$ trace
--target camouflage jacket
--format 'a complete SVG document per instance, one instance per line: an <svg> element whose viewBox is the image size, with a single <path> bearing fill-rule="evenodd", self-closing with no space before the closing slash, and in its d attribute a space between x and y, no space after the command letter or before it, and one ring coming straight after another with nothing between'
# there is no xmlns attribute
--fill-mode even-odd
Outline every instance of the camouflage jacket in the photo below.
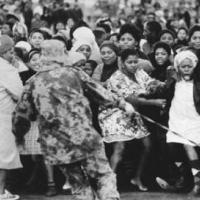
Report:
<svg viewBox="0 0 200 200"><path fill-rule="evenodd" d="M13 114L13 132L19 140L29 131L31 121L37 120L39 125L39 140L46 159L51 165L56 165L72 163L85 158L98 146L101 139L98 133L94 129L92 125L92 116L88 100L84 95L83 88L87 92L91 93L100 104L116 106L117 98L93 80L83 72L67 67L63 67L57 64L46 66L44 66L42 71L39 72L30 79L28 81L25 86L21 99L18 103L14 113Z"/></svg>

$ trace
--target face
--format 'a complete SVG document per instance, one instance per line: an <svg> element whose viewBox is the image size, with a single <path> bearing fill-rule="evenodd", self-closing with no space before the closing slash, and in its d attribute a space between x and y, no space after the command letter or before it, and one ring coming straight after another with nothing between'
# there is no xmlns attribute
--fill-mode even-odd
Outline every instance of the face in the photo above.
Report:
<svg viewBox="0 0 200 200"><path fill-rule="evenodd" d="M71 29L74 25L75 23L73 19L71 18L70 17L67 21L67 26Z"/></svg>
<svg viewBox="0 0 200 200"><path fill-rule="evenodd" d="M177 37L179 40L183 40L187 39L187 34L185 30L184 29L180 29L177 35Z"/></svg>
<svg viewBox="0 0 200 200"><path fill-rule="evenodd" d="M30 62L30 66L34 71L38 71L40 67L39 66L40 56L39 52L38 54L34 54L31 59Z"/></svg>
<svg viewBox="0 0 200 200"><path fill-rule="evenodd" d="M11 48L2 55L3 58L9 62L12 63L14 59L14 48L13 47Z"/></svg>
<svg viewBox="0 0 200 200"><path fill-rule="evenodd" d="M187 58L183 60L180 64L178 68L180 76L185 80L187 81L191 80L191 77L195 68L193 65L191 60Z"/></svg>
<svg viewBox="0 0 200 200"><path fill-rule="evenodd" d="M145 38L149 38L148 37L151 33L148 26L145 24L144 27L143 34Z"/></svg>
<svg viewBox="0 0 200 200"><path fill-rule="evenodd" d="M5 35L10 35L11 34L11 30L9 26L10 25L5 24L3 26L2 24L1 33Z"/></svg>
<svg viewBox="0 0 200 200"><path fill-rule="evenodd" d="M137 41L135 39L131 34L127 33L126 33L122 35L119 41L119 45L121 48L122 49L126 49L135 47L137 45Z"/></svg>
<svg viewBox="0 0 200 200"><path fill-rule="evenodd" d="M41 44L44 40L44 38L42 34L38 32L35 32L35 34L34 32L30 38L30 44L35 48L41 49L39 48L41 48Z"/></svg>
<svg viewBox="0 0 200 200"><path fill-rule="evenodd" d="M82 66L82 70L90 76L91 76L93 72L93 67L92 69L91 63L84 63L86 64Z"/></svg>
<svg viewBox="0 0 200 200"><path fill-rule="evenodd" d="M86 45L81 45L77 51L78 52L82 53L86 58L88 60L90 58L91 54L91 50L90 46Z"/></svg>
<svg viewBox="0 0 200 200"><path fill-rule="evenodd" d="M155 57L156 63L160 66L161 66L168 60L169 56L167 52L164 48L159 48L157 49L156 49L155 53Z"/></svg>
<svg viewBox="0 0 200 200"><path fill-rule="evenodd" d="M63 30L65 29L65 27L63 23L59 22L56 24L56 31Z"/></svg>
<svg viewBox="0 0 200 200"><path fill-rule="evenodd" d="M109 65L113 63L114 63L117 58L117 56L115 52L110 48L105 46L106 47L101 48L101 57L103 61L103 63Z"/></svg>
<svg viewBox="0 0 200 200"><path fill-rule="evenodd" d="M194 32L190 39L190 46L191 46L196 49L198 49L196 50L200 49L200 31L195 31L197 32Z"/></svg>
<svg viewBox="0 0 200 200"><path fill-rule="evenodd" d="M123 64L124 64L124 69L128 72L132 74L134 74L136 71L138 67L138 61L139 63L138 56L136 55L129 55L126 60L125 60Z"/></svg>
<svg viewBox="0 0 200 200"><path fill-rule="evenodd" d="M169 45L170 46L172 46L174 44L174 40L173 36L169 33L165 33L161 36L160 41L165 43Z"/></svg>

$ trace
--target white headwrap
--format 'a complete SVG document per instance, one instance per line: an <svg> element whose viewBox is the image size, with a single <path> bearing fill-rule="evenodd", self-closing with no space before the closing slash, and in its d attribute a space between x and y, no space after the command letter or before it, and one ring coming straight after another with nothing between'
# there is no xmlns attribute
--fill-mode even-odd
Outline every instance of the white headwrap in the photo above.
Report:
<svg viewBox="0 0 200 200"><path fill-rule="evenodd" d="M92 53L92 46L90 42L89 44L89 42L85 40L86 41L82 40L76 40L73 45L71 50L72 52L76 52L82 45L86 45L90 47Z"/></svg>
<svg viewBox="0 0 200 200"><path fill-rule="evenodd" d="M92 53L90 59L94 60L98 63L101 63L101 59L100 50L96 42L95 37L91 29L87 27L80 27L76 29L73 33L73 37L75 40L76 41L83 40L81 41L86 41L91 44L92 49Z"/></svg>
<svg viewBox="0 0 200 200"><path fill-rule="evenodd" d="M70 51L68 55L69 57L70 64L73 65L77 63L82 60L85 60L86 62L86 58L82 53L76 52L74 52Z"/></svg>
<svg viewBox="0 0 200 200"><path fill-rule="evenodd" d="M196 55L192 51L188 50L184 50L180 52L175 56L174 61L174 67L178 72L178 68L182 61L184 61L186 59L190 59L192 62L194 69L197 65L198 59Z"/></svg>

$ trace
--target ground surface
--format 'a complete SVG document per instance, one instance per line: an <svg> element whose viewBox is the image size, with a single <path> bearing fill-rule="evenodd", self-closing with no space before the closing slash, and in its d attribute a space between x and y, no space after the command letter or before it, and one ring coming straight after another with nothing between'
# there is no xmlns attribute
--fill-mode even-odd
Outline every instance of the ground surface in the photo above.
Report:
<svg viewBox="0 0 200 200"><path fill-rule="evenodd" d="M194 197L189 194L177 194L165 193L149 192L145 193L139 192L130 192L126 193L122 193L121 196L121 200L196 200L200 198L200 197ZM72 197L68 195L64 195L48 198L41 195L37 196L38 195L25 196L27 195L22 195L21 198L21 200L71 200L72 198Z"/></svg>

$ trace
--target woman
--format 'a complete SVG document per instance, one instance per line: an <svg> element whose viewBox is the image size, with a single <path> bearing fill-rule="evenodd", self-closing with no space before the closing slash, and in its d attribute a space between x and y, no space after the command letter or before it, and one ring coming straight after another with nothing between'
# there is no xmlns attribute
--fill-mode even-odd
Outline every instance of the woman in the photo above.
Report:
<svg viewBox="0 0 200 200"><path fill-rule="evenodd" d="M0 61L1 65L0 70L0 105L1 103L0 110L0 138L1 136L0 145L0 200L14 200L19 199L19 195L13 195L5 191L5 184L6 174L7 170L21 168L22 166L20 161L19 154L15 141L15 138L12 132L12 112L14 111L17 101L20 97L22 93L23 87L17 69L12 65L14 53L14 41L8 36L4 35L0 37Z"/></svg>
<svg viewBox="0 0 200 200"><path fill-rule="evenodd" d="M112 74L117 70L118 70L118 49L116 45L111 41L104 41L100 48L101 57L103 62L103 64L98 65L94 71L92 78L95 80L102 82L104 82L108 79L109 79Z"/></svg>
<svg viewBox="0 0 200 200"><path fill-rule="evenodd" d="M114 171L116 171L118 165L122 158L122 155L124 148L125 141L129 141L133 139L142 139L143 144L145 149L141 159L137 170L136 175L131 181L131 183L137 186L140 190L145 191L149 190L142 184L142 175L147 159L150 149L150 141L148 136L149 134L148 130L146 129L140 116L136 116L133 118L131 118L118 109L108 108L110 109L103 109L99 116L100 125L102 129L102 133L104 137L104 141L107 143L111 143L115 142L113 155L111 157L111 166ZM126 49L121 54L121 69L116 71L107 81L107 86L108 90L112 91L117 94L121 98L128 98L130 96L134 96L134 98L130 98L130 102L136 105L135 102L139 103L146 105L152 105L160 107L163 102L162 100L148 100L144 101L138 97L140 94L149 93L150 91L150 85L156 82L148 76L138 65L139 56L137 51L133 49Z"/></svg>
<svg viewBox="0 0 200 200"><path fill-rule="evenodd" d="M154 69L151 75L154 78L163 82L167 79L167 69L170 65L171 66L170 56L171 54L171 49L169 45L163 42L159 42L155 44L153 51L153 53L149 55L149 57L153 66L154 66Z"/></svg>
<svg viewBox="0 0 200 200"><path fill-rule="evenodd" d="M25 90L19 103L15 111L13 119L13 129L18 138L27 132L30 126L30 120L37 120L39 124L39 141L43 150L46 163L59 166L69 180L73 194L80 199L91 200L95 199L95 194L102 200L116 200L120 198L116 188L116 181L115 176L110 168L106 158L102 141L100 136L94 129L92 125L92 117L87 98L83 95L83 90L93 92L94 96L102 97L101 104L112 106L118 106L124 109L128 112L129 108L133 113L132 107L127 103L119 100L112 94L107 91L100 85L94 82L87 74L83 74L80 81L79 77L81 74L74 68L67 67L70 63L67 56L64 43L56 40L47 40L42 43L41 61L42 65L40 72L27 83ZM93 188L89 182L89 178L93 178L97 184L97 189L96 194ZM27 113L23 113L24 107L27 107ZM23 123L23 127L18 126Z"/></svg>

